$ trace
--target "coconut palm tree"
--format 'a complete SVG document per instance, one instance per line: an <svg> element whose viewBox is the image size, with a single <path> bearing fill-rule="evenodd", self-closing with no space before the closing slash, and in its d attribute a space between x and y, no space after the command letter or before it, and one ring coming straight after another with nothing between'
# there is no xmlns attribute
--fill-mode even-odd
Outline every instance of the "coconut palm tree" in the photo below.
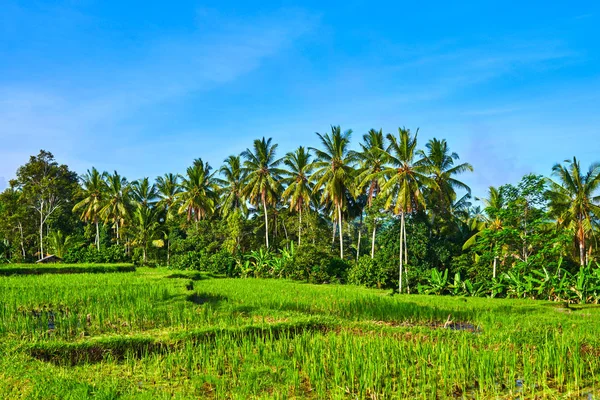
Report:
<svg viewBox="0 0 600 400"><path fill-rule="evenodd" d="M363 143L360 143L361 151L354 153L360 165L360 171L357 177L357 191L362 192L366 187L367 205L370 208L376 195L379 193L384 180L380 173L385 166L385 160L384 151L385 147L383 131L379 130L371 129L367 134L363 135ZM375 218L373 221L373 228L371 242L371 258L374 258L375 246L375 241L377 225Z"/></svg>
<svg viewBox="0 0 600 400"><path fill-rule="evenodd" d="M550 213L556 220L558 226L570 229L573 233L579 248L580 267L587 265L588 259L586 244L593 231L594 226L600 217L600 196L598 192L600 185L600 164L595 163L590 166L587 173L583 173L579 162L574 156L573 160L565 160L565 165L557 164L552 169L557 181L549 179L550 186L547 195L550 200Z"/></svg>
<svg viewBox="0 0 600 400"><path fill-rule="evenodd" d="M280 177L283 171L278 168L282 160L274 158L278 144L271 144L272 138L267 140L263 137L261 140L257 139L254 141L253 150L247 149L241 155L245 158L243 171L247 176L242 194L249 200L252 205L256 207L262 205L264 213L265 225L265 241L267 249L269 248L268 212L267 207L277 202L279 194L281 190Z"/></svg>
<svg viewBox="0 0 600 400"><path fill-rule="evenodd" d="M100 217L100 212L104 206L105 195L106 191L106 183L101 173L95 168L93 168L81 177L82 185L83 199L72 208L75 213L81 211L80 218L85 222L90 221L95 224L96 231L95 242L98 250L100 250L99 223Z"/></svg>
<svg viewBox="0 0 600 400"><path fill-rule="evenodd" d="M155 184L150 184L149 177L144 177L143 179L132 182L130 191L132 199L136 202L147 208L152 207L158 202L159 198L157 189Z"/></svg>
<svg viewBox="0 0 600 400"><path fill-rule="evenodd" d="M457 153L451 152L445 139L440 140L433 138L426 144L427 152L419 151L419 156L424 159L424 163L430 170L431 176L436 183L437 187L435 192L440 208L448 210L452 205L456 199L456 189L463 190L470 195L471 191L470 187L464 183L456 179L455 176L469 171L473 172L473 167L468 163L455 164L460 158Z"/></svg>
<svg viewBox="0 0 600 400"><path fill-rule="evenodd" d="M49 246L53 254L59 258L63 258L69 247L72 241L70 236L65 236L60 230L56 230L49 233L47 237L48 238Z"/></svg>
<svg viewBox="0 0 600 400"><path fill-rule="evenodd" d="M172 173L167 173L162 176L156 178L156 184L158 195L160 199L156 206L165 211L165 222L171 222L177 210L177 196L181 189L179 185L179 176ZM167 265L170 265L170 245L171 231L168 224L165 224L165 234L167 242Z"/></svg>
<svg viewBox="0 0 600 400"><path fill-rule="evenodd" d="M112 174L106 174L104 175L106 182L106 199L104 207L100 211L100 216L104 219L105 223L112 222L115 229L117 246L119 244L120 236L120 229L124 224L129 215L129 186L125 177L121 177L116 171Z"/></svg>
<svg viewBox="0 0 600 400"><path fill-rule="evenodd" d="M312 148L318 160L314 163L315 171L313 180L316 181L313 191L316 192L322 190L321 203L331 203L337 212L337 220L339 228L340 258L343 258L342 211L346 197L346 193L352 185L354 177L354 166L355 155L349 151L349 147L352 131L348 130L342 133L340 126L331 126L331 134L328 133L324 134L316 133L320 140L324 148L323 150Z"/></svg>
<svg viewBox="0 0 600 400"><path fill-rule="evenodd" d="M179 185L179 176L172 173L167 173L162 176L156 178L156 182L157 194L160 199L157 204L158 207L164 209L167 215L167 219L171 219L176 206L177 196L181 191L181 187Z"/></svg>
<svg viewBox="0 0 600 400"><path fill-rule="evenodd" d="M193 220L197 222L209 215L215 210L217 199L217 193L218 187L213 173L211 173L212 168L207 161L205 164L201 159L196 159L193 165L187 168L186 176L182 177L180 186L181 190L176 196L177 201L180 203L179 214L186 214L188 221Z"/></svg>
<svg viewBox="0 0 600 400"><path fill-rule="evenodd" d="M310 151L301 146L293 152L288 152L283 161L288 168L282 172L285 177L282 181L287 186L282 195L283 200L289 202L290 208L298 213L298 245L301 245L301 241L302 211L309 208L312 196L312 189L310 181L310 176L314 167L311 161L311 156Z"/></svg>
<svg viewBox="0 0 600 400"><path fill-rule="evenodd" d="M221 188L220 192L222 197L220 210L222 215L225 217L229 216L232 212L239 211L242 215L246 215L248 211L243 193L244 186L246 177L246 173L242 167L241 157L232 155L224 160L224 164L219 171L223 178L218 178L217 181Z"/></svg>
<svg viewBox="0 0 600 400"><path fill-rule="evenodd" d="M393 208L393 212L401 218L400 236L399 269L399 292L402 293L402 278L404 266L408 262L405 216L421 208L425 209L426 205L423 190L426 187L436 188L436 183L429 175L431 171L424 158L418 158L417 145L418 128L413 137L409 129L400 128L398 137L391 134L387 135L389 145L385 152L387 166L379 173L379 177L387 180L381 188L381 192L386 195L385 209Z"/></svg>
<svg viewBox="0 0 600 400"><path fill-rule="evenodd" d="M134 237L133 244L140 247L142 250L143 263L147 263L147 252L149 244L152 244L156 239L156 247L162 247L163 243L159 238L163 235L161 223L160 222L161 217L160 216L161 210L156 207L148 207L141 203L136 203L133 214Z"/></svg>

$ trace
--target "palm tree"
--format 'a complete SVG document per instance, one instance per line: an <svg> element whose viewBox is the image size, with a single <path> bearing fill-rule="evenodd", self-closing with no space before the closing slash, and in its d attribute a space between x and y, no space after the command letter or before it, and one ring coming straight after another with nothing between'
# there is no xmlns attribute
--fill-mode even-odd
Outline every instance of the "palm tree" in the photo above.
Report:
<svg viewBox="0 0 600 400"><path fill-rule="evenodd" d="M100 248L99 225L100 212L104 205L106 186L103 176L94 167L82 177L82 190L85 198L75 205L73 209L74 212L83 211L80 218L85 222L90 221L95 224L96 230L95 243L99 252Z"/></svg>
<svg viewBox="0 0 600 400"><path fill-rule="evenodd" d="M177 196L181 189L179 185L179 176L172 173L167 173L156 179L156 186L160 199L156 206L165 211L166 221L171 221L174 216L174 212L176 208ZM170 240L171 232L168 225L165 228L165 234L167 241L167 265L170 265Z"/></svg>
<svg viewBox="0 0 600 400"><path fill-rule="evenodd" d="M314 164L316 170L313 176L315 181L314 193L322 189L321 203L332 203L337 212L337 219L339 227L340 258L343 258L342 211L346 197L346 193L351 185L354 177L353 163L355 158L354 154L349 151L349 147L352 130L347 130L342 134L340 126L331 126L331 134L327 133L323 135L319 133L316 133L324 147L323 150L311 148L317 156L317 160Z"/></svg>
<svg viewBox="0 0 600 400"><path fill-rule="evenodd" d="M440 140L433 138L426 144L427 152L419 151L419 156L423 157L424 163L430 170L431 176L436 183L437 187L436 191L440 207L444 209L448 210L456 199L456 189L464 190L470 195L471 191L469 186L453 177L468 171L473 171L473 167L468 163L454 164L460 159L457 153L453 152L451 154L448 145L445 139Z"/></svg>
<svg viewBox="0 0 600 400"><path fill-rule="evenodd" d="M134 181L131 185L131 195L133 200L138 203L147 208L154 206L159 200L158 196L158 192L155 184L150 184L149 177L145 177L141 180Z"/></svg>
<svg viewBox="0 0 600 400"><path fill-rule="evenodd" d="M63 258L70 245L72 241L70 236L65 236L60 230L56 230L49 233L47 237L49 242L49 246L54 255L59 258Z"/></svg>
<svg viewBox="0 0 600 400"><path fill-rule="evenodd" d="M167 219L172 219L174 209L177 199L177 195L181 192L181 188L179 185L179 176L172 173L167 173L163 176L157 177L156 182L157 194L160 199L156 205L166 211Z"/></svg>
<svg viewBox="0 0 600 400"><path fill-rule="evenodd" d="M362 151L355 153L357 160L359 161L361 170L357 177L357 188L361 193L366 187L367 205L370 208L376 195L380 192L381 187L384 181L380 174L385 166L384 147L384 137L382 129L379 130L371 129L367 134L363 135L363 143L360 144ZM374 258L377 223L374 218L373 225L373 229L371 241L371 258Z"/></svg>
<svg viewBox="0 0 600 400"><path fill-rule="evenodd" d="M100 211L101 216L104 218L105 222L111 221L114 225L116 233L116 243L119 244L120 236L119 230L124 224L129 215L129 208L128 210L129 200L128 196L129 192L129 187L125 178L120 176L115 170L112 175L108 174L105 175L106 185L106 200L105 205Z"/></svg>
<svg viewBox="0 0 600 400"><path fill-rule="evenodd" d="M232 212L238 211L243 215L247 215L247 208L243 193L246 176L245 172L242 167L241 157L231 155L224 161L224 165L219 170L224 179L216 179L221 188L220 192L222 197L220 210L222 215L225 217L229 216Z"/></svg>
<svg viewBox="0 0 600 400"><path fill-rule="evenodd" d="M138 246L142 249L143 263L147 263L147 253L148 245L160 236L162 232L160 221L160 214L161 210L155 207L147 207L142 204L144 203L137 203L133 213L134 233L135 235L133 244ZM160 245L157 247L162 247L162 241L160 241Z"/></svg>
<svg viewBox="0 0 600 400"><path fill-rule="evenodd" d="M388 166L379 173L379 177L387 179L380 190L387 196L385 206L388 210L393 205L393 210L396 215L400 215L401 220L400 235L399 270L399 292L402 293L402 278L404 265L408 260L405 215L413 213L420 207L426 208L423 187L436 187L435 181L429 177L431 170L424 159L417 159L417 142L418 128L413 137L409 129L399 128L399 134L398 138L391 134L387 135L389 145L385 152Z"/></svg>
<svg viewBox="0 0 600 400"><path fill-rule="evenodd" d="M214 173L211 173L212 168L207 161L205 164L201 159L196 159L193 165L187 168L186 175L181 178L181 191L176 195L176 199L180 202L179 214L186 214L188 221L193 220L197 222L204 218L215 210L217 198L217 192L218 188L214 177Z"/></svg>
<svg viewBox="0 0 600 400"><path fill-rule="evenodd" d="M555 218L559 226L567 228L574 232L575 240L578 244L580 264L583 268L588 262L588 255L586 251L586 242L600 216L600 195L596 194L600 186L600 164L595 163L590 166L588 172L584 174L581 170L580 164L574 156L573 160L565 160L566 165L557 164L552 168L553 174L559 182L549 179L550 188L547 194L550 200L550 211Z"/></svg>
<svg viewBox="0 0 600 400"><path fill-rule="evenodd" d="M246 183L242 192L245 197L256 207L262 203L264 213L265 225L265 241L267 249L269 248L268 219L268 215L267 206L277 202L280 191L280 176L283 171L276 167L282 162L274 157L278 144L271 144L272 138L266 140L263 136L262 140L256 139L253 145L253 151L247 149L241 154L245 158L243 171L247 176Z"/></svg>
<svg viewBox="0 0 600 400"><path fill-rule="evenodd" d="M301 146L293 152L288 152L284 159L284 163L289 169L282 172L285 177L282 181L287 187L282 195L283 199L289 201L290 207L298 213L299 222L298 223L298 245L301 246L302 211L310 206L312 194L312 190L309 178L314 167L310 160L311 156L310 151Z"/></svg>

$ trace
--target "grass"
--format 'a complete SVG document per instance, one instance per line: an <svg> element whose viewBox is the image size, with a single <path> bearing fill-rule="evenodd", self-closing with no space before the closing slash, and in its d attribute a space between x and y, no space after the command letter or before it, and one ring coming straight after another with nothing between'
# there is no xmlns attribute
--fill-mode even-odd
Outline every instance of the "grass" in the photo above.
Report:
<svg viewBox="0 0 600 400"><path fill-rule="evenodd" d="M140 268L130 274L91 274L0 277L0 398L140 398L144 399L169 398L316 398L572 398L600 394L600 308L591 306L570 306L542 301L404 295L389 296L389 292L347 286L306 284L280 280L238 279L217 279L198 273Z"/></svg>
<svg viewBox="0 0 600 400"><path fill-rule="evenodd" d="M0 264L0 276L23 275L60 274L95 273L131 272L135 271L135 266L123 263L125 264Z"/></svg>

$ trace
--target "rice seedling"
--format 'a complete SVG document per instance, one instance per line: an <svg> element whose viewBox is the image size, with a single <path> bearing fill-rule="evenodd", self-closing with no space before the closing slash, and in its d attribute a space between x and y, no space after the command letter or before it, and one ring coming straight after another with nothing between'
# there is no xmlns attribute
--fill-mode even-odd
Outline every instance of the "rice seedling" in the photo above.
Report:
<svg viewBox="0 0 600 400"><path fill-rule="evenodd" d="M492 299L390 294L384 291L337 285L310 285L281 280L245 279L218 279L187 272L175 274L165 269L140 268L129 274L92 274L0 277L0 398L216 398L346 398L371 399L396 398L567 398L599 395L600 349L600 308L593 305L574 305L518 299Z"/></svg>

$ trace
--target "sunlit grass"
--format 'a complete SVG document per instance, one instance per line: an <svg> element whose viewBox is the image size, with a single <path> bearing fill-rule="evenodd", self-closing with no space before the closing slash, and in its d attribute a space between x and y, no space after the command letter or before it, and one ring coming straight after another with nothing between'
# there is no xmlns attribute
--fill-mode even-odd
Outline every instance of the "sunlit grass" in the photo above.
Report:
<svg viewBox="0 0 600 400"><path fill-rule="evenodd" d="M600 308L564 306L556 303L519 300L402 295L391 296L389 292L339 285L311 285L279 280L212 279L197 273L141 268L134 273L24 276L0 277L0 398L67 398L309 398L569 398L592 393L598 395L598 375L600 371ZM54 316L54 329L49 329L50 315Z"/></svg>

